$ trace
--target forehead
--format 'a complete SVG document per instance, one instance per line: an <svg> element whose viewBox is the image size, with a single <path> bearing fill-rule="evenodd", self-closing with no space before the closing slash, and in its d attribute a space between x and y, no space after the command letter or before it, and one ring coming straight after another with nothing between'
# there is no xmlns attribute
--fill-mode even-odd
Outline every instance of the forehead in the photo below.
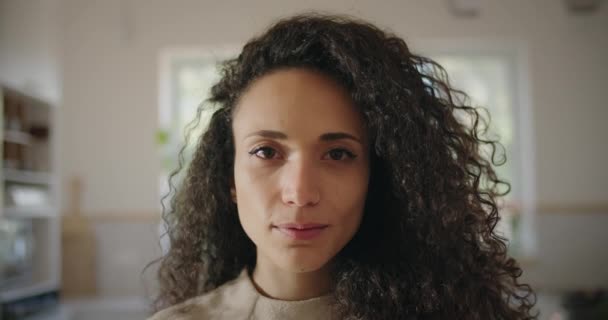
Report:
<svg viewBox="0 0 608 320"><path fill-rule="evenodd" d="M345 89L328 76L308 69L294 68L275 71L254 81L241 97L236 107L233 124L235 135L244 134L257 130L276 130L285 132L289 135L319 135L326 132L343 131L363 137L363 119Z"/></svg>

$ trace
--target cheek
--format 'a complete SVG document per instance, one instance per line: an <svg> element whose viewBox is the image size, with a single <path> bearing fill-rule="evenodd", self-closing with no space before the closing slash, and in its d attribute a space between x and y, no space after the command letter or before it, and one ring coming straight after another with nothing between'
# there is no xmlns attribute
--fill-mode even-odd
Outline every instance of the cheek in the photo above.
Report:
<svg viewBox="0 0 608 320"><path fill-rule="evenodd" d="M276 197L277 189L274 176L257 168L243 166L235 171L235 185L237 196L237 204L242 205L242 209L247 210L249 207L253 209L262 207L268 204L270 200Z"/></svg>
<svg viewBox="0 0 608 320"><path fill-rule="evenodd" d="M260 240L269 229L271 214L272 212L269 207L276 195L275 189L272 183L272 179L266 175L262 175L259 170L249 168L243 164L235 163L235 184L238 212L240 221L243 228L251 240L257 245L259 245Z"/></svg>
<svg viewBox="0 0 608 320"><path fill-rule="evenodd" d="M255 209L260 205L253 200L257 199L254 194L248 193L242 189L237 191L237 206L238 216L242 227L249 238L258 246L260 245L260 239L262 239L263 235L266 231L266 218L263 214L264 210Z"/></svg>
<svg viewBox="0 0 608 320"><path fill-rule="evenodd" d="M360 179L353 179L348 183L334 189L334 195L328 199L332 204L334 214L332 218L334 223L343 227L346 236L354 234L358 229L363 213L367 191L367 181L364 177Z"/></svg>
<svg viewBox="0 0 608 320"><path fill-rule="evenodd" d="M347 184L342 187L343 193L341 198L341 202L344 207L342 211L344 213L343 222L347 230L345 230L346 236L350 239L358 231L362 218L368 191L368 171L364 170L358 175L353 175L353 179Z"/></svg>
<svg viewBox="0 0 608 320"><path fill-rule="evenodd" d="M324 182L326 186L324 196L324 202L322 205L322 210L327 219L326 221L333 226L326 243L328 254L335 254L351 240L358 230L362 219L368 187L368 172L363 166L352 170L346 170L337 175L333 174L326 174Z"/></svg>
<svg viewBox="0 0 608 320"><path fill-rule="evenodd" d="M357 208L361 208L363 207L368 190L368 171L364 168L357 168L359 169L349 171L337 176L332 177L327 180L330 185L327 189L326 199L342 209L340 212L344 212L344 214L358 214Z"/></svg>

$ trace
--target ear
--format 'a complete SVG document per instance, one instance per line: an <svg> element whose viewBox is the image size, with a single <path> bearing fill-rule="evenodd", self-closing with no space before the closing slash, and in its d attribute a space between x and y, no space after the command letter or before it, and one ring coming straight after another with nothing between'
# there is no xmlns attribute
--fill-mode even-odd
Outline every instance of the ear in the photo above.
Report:
<svg viewBox="0 0 608 320"><path fill-rule="evenodd" d="M234 179L232 176L230 186L231 184L230 190L231 198L234 203L238 202L237 201L236 190Z"/></svg>
<svg viewBox="0 0 608 320"><path fill-rule="evenodd" d="M236 194L236 190L233 188L230 189L230 191L232 200L235 204L237 201Z"/></svg>

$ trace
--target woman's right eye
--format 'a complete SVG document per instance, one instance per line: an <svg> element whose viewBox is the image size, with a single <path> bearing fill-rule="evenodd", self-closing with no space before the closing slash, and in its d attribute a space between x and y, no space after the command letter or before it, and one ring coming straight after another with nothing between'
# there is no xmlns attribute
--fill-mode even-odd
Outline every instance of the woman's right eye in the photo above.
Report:
<svg viewBox="0 0 608 320"><path fill-rule="evenodd" d="M272 148L268 147L259 147L249 152L250 155L254 155L262 159L273 159L277 154L276 150Z"/></svg>

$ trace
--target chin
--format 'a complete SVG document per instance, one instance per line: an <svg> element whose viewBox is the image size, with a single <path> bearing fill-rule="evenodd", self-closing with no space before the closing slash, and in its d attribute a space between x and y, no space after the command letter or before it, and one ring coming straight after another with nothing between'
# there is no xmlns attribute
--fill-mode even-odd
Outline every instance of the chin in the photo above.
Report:
<svg viewBox="0 0 608 320"><path fill-rule="evenodd" d="M321 269L326 265L328 261L324 259L319 259L318 255L314 256L302 255L300 256L294 256L287 259L283 259L276 265L280 265L282 269L287 270L291 272L298 273L312 272L317 271Z"/></svg>
<svg viewBox="0 0 608 320"><path fill-rule="evenodd" d="M295 266L290 266L289 271L295 273L305 273L314 272L319 270L324 266L310 265L297 265Z"/></svg>

